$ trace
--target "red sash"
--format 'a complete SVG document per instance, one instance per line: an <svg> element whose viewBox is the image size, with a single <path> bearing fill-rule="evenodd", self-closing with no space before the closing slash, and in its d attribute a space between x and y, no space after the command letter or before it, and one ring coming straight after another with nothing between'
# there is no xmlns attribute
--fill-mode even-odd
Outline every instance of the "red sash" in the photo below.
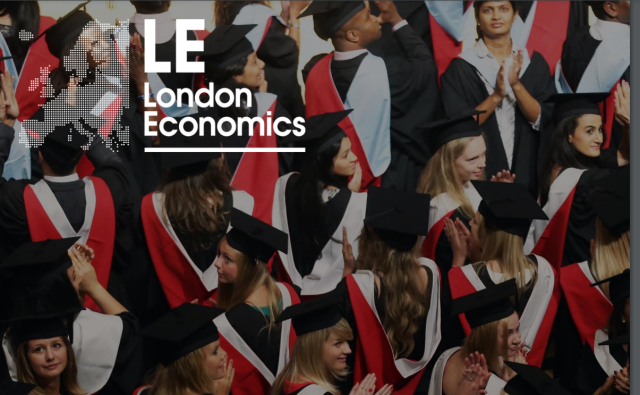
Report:
<svg viewBox="0 0 640 395"><path fill-rule="evenodd" d="M462 51L462 43L451 37L438 23L433 16L429 12L429 23L433 46L434 57L438 70L438 82L440 85L440 77L448 67L452 60L456 58ZM465 8L465 13L471 7L473 2L469 0ZM465 17L461 15L461 23L464 23Z"/></svg>
<svg viewBox="0 0 640 395"><path fill-rule="evenodd" d="M455 299L477 292L476 288L473 286L460 267L452 267L448 274L452 299ZM468 323L464 314L460 314L459 316L465 335L468 336L471 331L470 325Z"/></svg>
<svg viewBox="0 0 640 395"><path fill-rule="evenodd" d="M387 383L394 384L393 393L397 395L409 395L414 393L424 372L424 368L409 378L405 378L398 372L394 362L395 360L391 347L384 347L389 343L387 335L377 316L371 309L355 280L352 276L347 276L346 281L358 332L358 340L355 352L355 365L353 370L354 382L361 382L368 373L376 373L376 388L380 388Z"/></svg>
<svg viewBox="0 0 640 395"><path fill-rule="evenodd" d="M144 385L135 389L132 395L140 395L144 392L150 388L151 388L151 385Z"/></svg>
<svg viewBox="0 0 640 395"><path fill-rule="evenodd" d="M562 266L562 262L568 222L573 200L575 193L575 187L567 197L565 201L550 220L540 238L531 253L546 258L558 274Z"/></svg>
<svg viewBox="0 0 640 395"><path fill-rule="evenodd" d="M165 228L155 210L153 202L153 193L144 196L141 207L141 215L148 248L158 277L168 302L172 309L184 303L189 303L196 299L202 304L210 305L209 298L214 297L215 290L207 291L201 280L195 272L190 263Z"/></svg>
<svg viewBox="0 0 640 395"><path fill-rule="evenodd" d="M105 182L97 177L91 177L95 189L96 201L96 207L88 239L86 244L95 251L95 257L91 264L95 268L97 279L106 290L108 283L111 267L116 230L114 206L111 193ZM47 239L58 239L62 237L45 211L32 188L29 186L24 189L24 201L31 238L33 242L43 241ZM85 296L84 307L97 312L102 311L91 297Z"/></svg>
<svg viewBox="0 0 640 395"><path fill-rule="evenodd" d="M307 78L305 93L306 109L306 115L309 117L330 112L336 112L345 110L344 105L336 89L331 76L331 61L333 57L333 52L322 58L311 70ZM361 191L366 191L369 186L380 186L380 177L374 177L363 148L355 128L350 118L346 117L337 125L342 128L351 141L353 153L357 156L362 170L362 176Z"/></svg>
<svg viewBox="0 0 640 395"><path fill-rule="evenodd" d="M562 289L568 305L571 315L580 335L582 343L588 342L592 349L594 348L594 338L596 331L606 326L613 309L611 302L607 299L601 291L595 287L590 287L591 281L586 277L579 264L572 264L561 268L562 275L560 279Z"/></svg>
<svg viewBox="0 0 640 395"><path fill-rule="evenodd" d="M445 220L451 217L451 215L458 209L453 210L447 214L437 222L433 224L422 244L421 251L421 256L428 258L435 261L435 255L438 241L442 232L444 228Z"/></svg>
<svg viewBox="0 0 640 395"><path fill-rule="evenodd" d="M231 184L236 190L243 190L247 192L255 198L254 216L259 219L269 224L272 224L272 211L274 190L279 176L279 172L278 153L252 152L245 152L242 156L234 175ZM250 139L247 145L248 148L277 147L277 143L276 136L272 129L271 137L266 135L266 130L264 136L260 136L260 125L256 124L253 135ZM272 115L271 119L275 114L277 100L275 100L268 109ZM267 122L272 123L267 117L266 110L262 118L266 126Z"/></svg>
<svg viewBox="0 0 640 395"><path fill-rule="evenodd" d="M535 15L526 47L530 55L535 51L539 52L546 60L552 74L555 72L555 66L561 58L562 48L567 35L570 11L570 1L537 1L536 6Z"/></svg>

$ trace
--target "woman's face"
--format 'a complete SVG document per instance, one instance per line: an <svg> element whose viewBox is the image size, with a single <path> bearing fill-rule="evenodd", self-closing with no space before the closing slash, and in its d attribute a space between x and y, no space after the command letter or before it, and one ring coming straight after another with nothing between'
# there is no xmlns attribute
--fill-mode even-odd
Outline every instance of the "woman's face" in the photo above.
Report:
<svg viewBox="0 0 640 395"><path fill-rule="evenodd" d="M484 172L486 165L486 144L482 135L474 138L469 142L461 155L455 159L455 169L462 182L465 183L471 180L480 180Z"/></svg>
<svg viewBox="0 0 640 395"><path fill-rule="evenodd" d="M504 326L502 325L499 326L498 335L498 340L499 348L503 344L505 335L507 337L508 357L512 359L515 355L521 342L520 327L519 319L517 314L515 311L508 319L507 329L507 333L504 333Z"/></svg>
<svg viewBox="0 0 640 395"><path fill-rule="evenodd" d="M325 367L332 372L339 373L347 368L347 355L351 354L351 350L346 340L340 339L334 334L332 334L325 342L323 348L323 358L325 363Z"/></svg>
<svg viewBox="0 0 640 395"><path fill-rule="evenodd" d="M578 124L572 135L569 136L569 141L576 150L587 157L599 157L601 152L601 146L604 141L604 137L602 119L601 115L590 114L586 114L578 118Z"/></svg>
<svg viewBox="0 0 640 395"><path fill-rule="evenodd" d="M356 167L357 156L353 153L351 149L352 145L348 137L342 138L340 149L338 153L334 158L331 173L340 176L351 176L355 173Z"/></svg>
<svg viewBox="0 0 640 395"><path fill-rule="evenodd" d="M509 34L512 26L516 19L517 15L510 1L489 1L483 3L480 7L477 18L477 21L485 37L494 37Z"/></svg>
<svg viewBox="0 0 640 395"><path fill-rule="evenodd" d="M233 284L237 276L238 269L237 260L239 257L240 252L230 247L226 240L222 240L219 246L219 255L214 264L218 271L218 279L219 283L228 284Z"/></svg>
<svg viewBox="0 0 640 395"><path fill-rule="evenodd" d="M80 48L87 53L87 60L90 66L94 68L106 65L110 57L110 49L109 45L104 39L102 31L98 24L91 24L81 35L79 41Z"/></svg>
<svg viewBox="0 0 640 395"><path fill-rule="evenodd" d="M46 380L54 379L63 373L67 365L67 349L61 337L56 337L49 339L39 339L27 341L27 353L28 361L36 377Z"/></svg>
<svg viewBox="0 0 640 395"><path fill-rule="evenodd" d="M258 88L263 82L265 77L264 72L265 63L256 56L258 55L254 52L247 56L247 62L244 68L244 71L242 75L238 75L233 77L237 82L244 84L252 88Z"/></svg>
<svg viewBox="0 0 640 395"><path fill-rule="evenodd" d="M226 373L227 358L227 354L220 346L219 340L205 346L204 350L206 354L206 358L205 362L207 370L212 380L216 380L224 378Z"/></svg>

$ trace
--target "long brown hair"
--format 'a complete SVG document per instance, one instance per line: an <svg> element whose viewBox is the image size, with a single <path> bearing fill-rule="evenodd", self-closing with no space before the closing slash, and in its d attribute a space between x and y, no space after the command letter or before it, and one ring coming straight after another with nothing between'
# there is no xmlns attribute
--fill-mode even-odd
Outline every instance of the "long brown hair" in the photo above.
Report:
<svg viewBox="0 0 640 395"><path fill-rule="evenodd" d="M235 255L234 260L239 269L234 283L220 283L218 287L218 296L217 303L218 307L228 310L235 305L246 302L250 295L260 287L265 286L269 295L267 302L270 314L268 328L274 328L274 322L281 312L278 303L280 299L280 291L268 271L265 263L259 261L255 262L247 255L239 251L235 250ZM224 237L220 243L227 242Z"/></svg>
<svg viewBox="0 0 640 395"><path fill-rule="evenodd" d="M537 280L538 272L538 268L524 253L524 241L522 237L504 231L495 226L487 224L483 216L478 213L480 220L478 224L478 241L481 245L482 251L481 257L482 261L474 265L474 269L478 273L483 267L487 266L487 262L493 260L497 261L502 269L504 282L515 277L519 296L526 290L534 286ZM527 268L530 272L532 277L528 284L526 280L526 274Z"/></svg>
<svg viewBox="0 0 640 395"><path fill-rule="evenodd" d="M276 378L271 391L271 395L281 395L284 391L285 381L294 383L299 379L312 382L334 395L340 395L340 391L335 385L336 380L344 379L348 375L348 371L344 371L339 373L333 372L327 369L324 363L323 353L324 343L329 339L332 334L342 341L351 341L353 338L353 332L346 319L342 319L333 327L307 333L302 335L297 338L292 351L291 358L283 370Z"/></svg>
<svg viewBox="0 0 640 395"><path fill-rule="evenodd" d="M214 159L209 162L205 171L194 175L186 175L174 169L167 172L158 190L164 193L164 206L165 212L173 227L190 235L194 247L206 250L212 246L212 236L223 231L227 226L222 209L224 202L223 194L232 192L229 171L222 159Z"/></svg>
<svg viewBox="0 0 640 395"><path fill-rule="evenodd" d="M83 395L85 394L80 387L77 380L77 367L74 352L68 339L64 336L59 336L66 349L67 359L67 365L60 377L60 393L68 395ZM28 360L28 340L17 345L15 349L17 371L18 381L36 385L36 388L31 391L29 395L46 395L49 393L38 385L35 374Z"/></svg>
<svg viewBox="0 0 640 395"><path fill-rule="evenodd" d="M213 381L206 368L206 355L204 348L200 348L173 362L165 366L159 365L153 373L151 377L151 387L149 390L149 395L185 395L190 389L193 393L200 394L214 394Z"/></svg>
<svg viewBox="0 0 640 395"><path fill-rule="evenodd" d="M618 237L614 235L610 232L598 217L596 220L596 231L594 247L594 252L590 266L590 268L596 281L597 282L621 273L626 269L630 269L630 230ZM609 288L609 282L599 285L606 297L610 299Z"/></svg>
<svg viewBox="0 0 640 395"><path fill-rule="evenodd" d="M415 346L415 341L413 337L425 320L430 306L430 294L425 295L424 286L421 281L420 268L417 257L418 242L412 251L402 252L389 246L377 236L372 228L364 228L359 238L358 268L371 271L377 274L381 274L381 281L385 286L385 316L383 326L391 344L395 358L407 357L413 350Z"/></svg>
<svg viewBox="0 0 640 395"><path fill-rule="evenodd" d="M231 25L235 19L235 15L231 16L231 7L237 7L239 3L244 5L253 4L259 4L271 7L270 1L214 1L214 21L217 26L222 25Z"/></svg>
<svg viewBox="0 0 640 395"><path fill-rule="evenodd" d="M451 141L440 147L429 161L421 175L417 192L431 195L432 198L437 196L443 193L447 193L450 197L458 203L463 214L472 219L474 215L474 210L471 203L464 192L463 183L457 171L455 162L457 158L463 154L468 144L478 137L466 137ZM484 175L480 179L484 179Z"/></svg>
<svg viewBox="0 0 640 395"><path fill-rule="evenodd" d="M485 356L489 370L498 373L503 369L501 369L499 357L503 357L506 361L508 357L508 316L507 318L489 323L472 329L469 335L465 340L461 352L462 358L477 351ZM503 341L501 345L497 336L501 326L503 330Z"/></svg>

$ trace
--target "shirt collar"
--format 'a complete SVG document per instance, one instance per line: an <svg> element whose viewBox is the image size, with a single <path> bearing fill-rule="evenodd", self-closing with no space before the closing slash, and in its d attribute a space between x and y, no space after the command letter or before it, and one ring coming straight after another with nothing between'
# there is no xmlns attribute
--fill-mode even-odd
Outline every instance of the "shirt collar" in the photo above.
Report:
<svg viewBox="0 0 640 395"><path fill-rule="evenodd" d="M172 19L169 11L156 14L145 14L135 13L131 19L130 22L137 24L144 24L144 19L155 19L157 24L167 23L173 20Z"/></svg>
<svg viewBox="0 0 640 395"><path fill-rule="evenodd" d="M611 21L606 21L598 19L595 23L590 30L592 33L595 31L599 37L593 37L599 40L612 40L623 35L630 36L630 26L623 23Z"/></svg>
<svg viewBox="0 0 640 395"><path fill-rule="evenodd" d="M484 58L488 56L492 58L494 58L494 57L490 52L483 39L479 39L474 47L474 49L476 53L479 58ZM517 53L517 52L520 48L518 47L516 42L512 40L512 49L511 54Z"/></svg>
<svg viewBox="0 0 640 395"><path fill-rule="evenodd" d="M334 54L334 58L336 61L340 61L349 60L354 58L362 54L367 53L368 53L368 49L358 49L360 50L356 50L345 52L341 52L335 51Z"/></svg>
<svg viewBox="0 0 640 395"><path fill-rule="evenodd" d="M66 183L76 181L80 179L77 173L73 173L73 174L65 176L51 176L45 175L44 177L45 181L47 181L57 183Z"/></svg>

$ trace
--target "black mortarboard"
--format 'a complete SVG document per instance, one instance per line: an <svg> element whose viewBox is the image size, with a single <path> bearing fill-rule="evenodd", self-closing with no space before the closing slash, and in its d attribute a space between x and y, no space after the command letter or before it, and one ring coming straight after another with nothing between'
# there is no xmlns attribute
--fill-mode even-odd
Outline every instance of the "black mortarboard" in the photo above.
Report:
<svg viewBox="0 0 640 395"><path fill-rule="evenodd" d="M477 327L509 317L515 312L515 308L510 298L517 295L516 279L509 280L489 287L483 290L458 298L453 301L453 314L457 315L464 313L469 324L472 329Z"/></svg>
<svg viewBox="0 0 640 395"><path fill-rule="evenodd" d="M145 328L141 333L143 336L153 339L159 347L160 353L160 363L165 366L200 348L205 346L219 339L218 329L213 322L214 318L224 313L223 309L190 303L184 303Z"/></svg>
<svg viewBox="0 0 640 395"><path fill-rule="evenodd" d="M470 110L439 121L433 122L424 126L429 137L429 149L433 154L441 147L447 143L455 140L467 137L475 137L480 136L482 132L476 117L481 114L487 111Z"/></svg>
<svg viewBox="0 0 640 395"><path fill-rule="evenodd" d="M368 192L366 215L364 225L373 227L380 238L391 247L401 251L410 251L415 245L419 235L428 235L430 195L426 194L387 189L376 187L369 187Z"/></svg>
<svg viewBox="0 0 640 395"><path fill-rule="evenodd" d="M622 273L597 282L590 285L591 287L599 285L604 283L609 282L609 292L611 303L615 304L625 300L630 297L630 269L625 269Z"/></svg>
<svg viewBox="0 0 640 395"><path fill-rule="evenodd" d="M352 18L359 12L366 7L364 1L313 1L304 12L299 15L299 19L313 14L314 30L318 36L325 41L331 38Z"/></svg>
<svg viewBox="0 0 640 395"><path fill-rule="evenodd" d="M29 394L32 390L36 388L36 384L31 384L20 382L16 382L10 379L0 381L0 395L25 395Z"/></svg>
<svg viewBox="0 0 640 395"><path fill-rule="evenodd" d="M516 363L509 361L505 361L505 364L518 374L508 381L504 389L509 395L569 395L571 394L539 367Z"/></svg>
<svg viewBox="0 0 640 395"><path fill-rule="evenodd" d="M268 262L277 250L288 253L288 238L287 234L252 216L245 213L240 210L233 208L230 214L230 224L232 228L226 235L227 243L233 248L261 262Z"/></svg>
<svg viewBox="0 0 640 395"><path fill-rule="evenodd" d="M602 346L609 345L629 345L630 343L630 333L626 333L626 334L621 335L608 340L600 343L598 345Z"/></svg>
<svg viewBox="0 0 640 395"><path fill-rule="evenodd" d="M482 181L472 181L473 185L476 189L483 199L478 208L478 210L483 216L487 225L493 225L508 233L523 237L527 236L531 224L534 219L541 219L548 220L547 216L523 184Z"/></svg>
<svg viewBox="0 0 640 395"><path fill-rule="evenodd" d="M305 134L299 137L292 133L281 140L282 145L291 143L303 145L305 146L307 154L315 155L331 147L337 141L341 140L347 134L337 125L354 110L351 109L326 113L309 117L305 122Z"/></svg>
<svg viewBox="0 0 640 395"><path fill-rule="evenodd" d="M332 291L331 293L285 308L275 322L278 323L290 319L297 336L300 336L311 332L333 327L343 318L338 304L343 300L341 294Z"/></svg>
<svg viewBox="0 0 640 395"><path fill-rule="evenodd" d="M609 176L605 177L596 185L601 188L596 190L593 197L593 207L597 215L610 232L616 236L620 236L630 229L630 166L625 166L612 172Z"/></svg>
<svg viewBox="0 0 640 395"><path fill-rule="evenodd" d="M554 103L554 108L552 116L554 124L556 125L564 119L573 116L589 114L601 115L599 103L605 100L610 94L608 91L603 93L583 93L555 94L549 97L544 103Z"/></svg>
<svg viewBox="0 0 640 395"><path fill-rule="evenodd" d="M25 320L12 324L11 329L11 342L16 345L26 341L38 339L49 339L60 336L68 337L69 333L65 324L61 318L57 317L55 318Z"/></svg>
<svg viewBox="0 0 640 395"><path fill-rule="evenodd" d="M247 56L254 52L253 46L245 36L258 25L252 24L250 25L221 25L216 27L204 40L204 51L201 55L201 59L208 65L212 65L214 69L220 70L242 58Z"/></svg>
<svg viewBox="0 0 640 395"><path fill-rule="evenodd" d="M86 25L94 19L91 16L80 9L86 6L90 1L87 1L80 4L64 16L58 19L58 21L35 38L34 42L44 35L50 53L59 58L62 54L62 50L67 43L77 35L80 34Z"/></svg>
<svg viewBox="0 0 640 395"><path fill-rule="evenodd" d="M62 126L56 126L52 132L46 135L43 143L40 147L41 152L50 160L54 158L57 162L66 163L73 163L78 161L84 152L83 148L88 142L88 137L78 132L73 123L71 122Z"/></svg>

